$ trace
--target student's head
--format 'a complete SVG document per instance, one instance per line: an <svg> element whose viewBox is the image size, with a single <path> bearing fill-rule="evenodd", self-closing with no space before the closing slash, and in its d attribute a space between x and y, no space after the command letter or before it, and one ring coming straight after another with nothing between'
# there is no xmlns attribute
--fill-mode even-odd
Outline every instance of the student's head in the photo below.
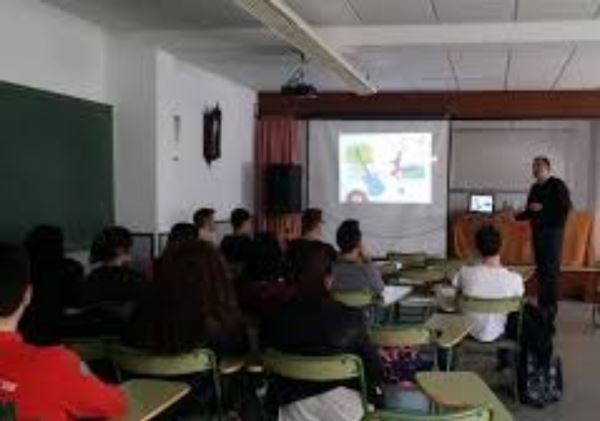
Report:
<svg viewBox="0 0 600 421"><path fill-rule="evenodd" d="M362 246L362 233L360 229L360 225L357 220L349 219L342 222L337 231L336 237L336 241L341 253L344 254L350 254L359 251Z"/></svg>
<svg viewBox="0 0 600 421"><path fill-rule="evenodd" d="M219 251L209 242L195 241L167 251L157 262L154 282L155 288L152 300L146 308L147 314L139 314L141 318L149 317L153 322L153 343L159 347L158 351L171 352L190 350L200 345L200 341L209 329L218 329L222 326L239 321L240 315L235 290Z"/></svg>
<svg viewBox="0 0 600 421"><path fill-rule="evenodd" d="M551 170L551 164L549 159L545 156L538 156L533 159L532 165L532 173L534 178L538 181L542 182L546 180L550 176Z"/></svg>
<svg viewBox="0 0 600 421"><path fill-rule="evenodd" d="M254 237L249 259L246 265L246 272L245 277L252 281L268 282L277 280L285 275L285 264L284 255L276 236L269 232L259 232Z"/></svg>
<svg viewBox="0 0 600 421"><path fill-rule="evenodd" d="M28 233L25 242L25 247L29 258L32 264L39 263L50 263L58 261L64 258L64 244L62 231L57 227L49 225L41 225L36 227Z"/></svg>
<svg viewBox="0 0 600 421"><path fill-rule="evenodd" d="M500 232L497 229L490 225L487 225L482 227L477 231L476 236L476 245L478 250L480 254L483 258L488 258L498 256L500 252L502 244L502 240Z"/></svg>
<svg viewBox="0 0 600 421"><path fill-rule="evenodd" d="M29 266L27 256L23 250L16 246L8 244L0 243L0 322L3 328L12 330L16 328L19 320L22 316L31 299L31 288L29 282Z"/></svg>
<svg viewBox="0 0 600 421"><path fill-rule="evenodd" d="M302 227L302 236L311 236L316 238L320 238L322 234L323 216L322 210L314 208L309 208L304 211L302 215L302 219L301 223Z"/></svg>
<svg viewBox="0 0 600 421"><path fill-rule="evenodd" d="M295 276L296 289L298 298L302 299L315 301L326 299L329 295L329 291L333 281L332 269L333 259L330 250L325 244L318 242L311 242L307 247L301 258L298 267L298 272Z"/></svg>
<svg viewBox="0 0 600 421"><path fill-rule="evenodd" d="M242 235L252 235L253 229L253 224L252 217L249 211L245 209L241 208L236 208L231 212L231 216L230 218L232 227L235 234Z"/></svg>
<svg viewBox="0 0 600 421"><path fill-rule="evenodd" d="M174 248L179 246L185 243L196 241L198 239L197 234L197 229L194 224L182 222L176 224L172 227L168 237L167 246L168 249Z"/></svg>
<svg viewBox="0 0 600 421"><path fill-rule="evenodd" d="M122 266L130 262L131 258L130 251L133 244L131 233L125 228L117 226L104 228L93 240L90 252L90 260L91 264L100 263L107 265L118 266Z"/></svg>
<svg viewBox="0 0 600 421"><path fill-rule="evenodd" d="M212 242L216 241L216 230L214 217L215 213L215 209L205 208L201 208L194 213L193 220L195 225L197 229L197 237L201 240Z"/></svg>

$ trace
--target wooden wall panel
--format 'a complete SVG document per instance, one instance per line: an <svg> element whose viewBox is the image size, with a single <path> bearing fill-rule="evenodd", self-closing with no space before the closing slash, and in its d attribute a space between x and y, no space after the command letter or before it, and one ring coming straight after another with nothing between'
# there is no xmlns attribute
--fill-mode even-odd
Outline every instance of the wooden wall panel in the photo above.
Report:
<svg viewBox="0 0 600 421"><path fill-rule="evenodd" d="M455 92L401 93L388 92L367 96L360 96L349 93L324 93L315 98L304 98L285 96L278 93L260 93L259 98L259 116L276 116L287 115L299 118L322 117L408 117L446 116L453 119L469 120L544 119L579 118L600 118L600 91L567 91L545 92L521 91L523 92Z"/></svg>

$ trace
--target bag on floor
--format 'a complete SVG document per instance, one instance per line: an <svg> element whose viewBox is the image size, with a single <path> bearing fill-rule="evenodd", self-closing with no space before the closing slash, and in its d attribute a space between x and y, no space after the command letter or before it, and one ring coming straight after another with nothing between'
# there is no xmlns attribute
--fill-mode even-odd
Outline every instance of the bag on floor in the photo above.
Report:
<svg viewBox="0 0 600 421"><path fill-rule="evenodd" d="M433 360L427 358L425 354L409 347L380 347L379 352L384 370L384 383L389 384L415 383L415 378L417 373L423 371L431 371L434 365Z"/></svg>
<svg viewBox="0 0 600 421"><path fill-rule="evenodd" d="M557 402L562 398L563 390L562 362L560 357L553 357L549 366L545 367L540 365L534 355L527 354L518 371L518 376L520 400L523 404L539 407L543 407L549 404Z"/></svg>

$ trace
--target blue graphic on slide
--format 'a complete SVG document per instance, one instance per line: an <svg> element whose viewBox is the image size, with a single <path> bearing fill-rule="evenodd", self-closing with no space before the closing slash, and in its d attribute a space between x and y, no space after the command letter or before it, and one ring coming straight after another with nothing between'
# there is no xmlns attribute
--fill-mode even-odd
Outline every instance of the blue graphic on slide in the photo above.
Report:
<svg viewBox="0 0 600 421"><path fill-rule="evenodd" d="M339 202L360 203L370 202L377 203L431 203L432 189L432 133L371 133L367 134L341 134L339 141Z"/></svg>

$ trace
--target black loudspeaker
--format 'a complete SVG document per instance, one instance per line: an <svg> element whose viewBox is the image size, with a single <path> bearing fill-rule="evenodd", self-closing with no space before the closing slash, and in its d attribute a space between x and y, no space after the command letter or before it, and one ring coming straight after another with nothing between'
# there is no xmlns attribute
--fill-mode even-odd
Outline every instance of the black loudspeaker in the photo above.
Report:
<svg viewBox="0 0 600 421"><path fill-rule="evenodd" d="M300 165L280 164L272 164L267 166L266 173L266 212L279 214L292 213L298 213L302 212L302 168Z"/></svg>

